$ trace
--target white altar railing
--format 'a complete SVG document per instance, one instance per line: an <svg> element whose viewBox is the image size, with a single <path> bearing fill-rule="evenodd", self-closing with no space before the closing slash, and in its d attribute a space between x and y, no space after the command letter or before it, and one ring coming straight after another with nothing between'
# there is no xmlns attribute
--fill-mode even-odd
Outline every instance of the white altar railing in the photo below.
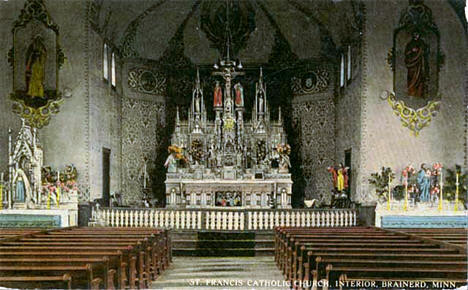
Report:
<svg viewBox="0 0 468 290"><path fill-rule="evenodd" d="M229 210L215 209L150 209L104 208L98 209L94 208L92 214L91 226L130 227L152 227L187 230L271 230L278 226L319 227L343 227L356 226L356 211L345 209L312 210L298 209L276 209L272 210L250 209Z"/></svg>

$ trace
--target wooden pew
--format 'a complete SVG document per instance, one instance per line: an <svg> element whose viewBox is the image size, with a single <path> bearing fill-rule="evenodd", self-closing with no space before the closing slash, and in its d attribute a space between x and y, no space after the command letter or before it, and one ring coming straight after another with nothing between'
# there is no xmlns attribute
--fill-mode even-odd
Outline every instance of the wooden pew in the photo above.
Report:
<svg viewBox="0 0 468 290"><path fill-rule="evenodd" d="M462 253L461 248L435 239L421 237L410 233L403 233L399 231L373 228L353 228L327 231L323 229L277 228L275 236L275 259L278 266L289 280L310 280L309 274L313 275L315 284L320 277L324 277L327 281L336 282L339 278L343 269L360 269L368 265L373 265L366 275L371 278L373 274L382 278L382 274L377 275L373 272L381 273L380 268L390 269L389 273L398 273L398 268L410 267L423 278L434 273L434 264L442 270L438 278L457 278L460 273L466 270L466 254ZM424 232L429 237L441 237L440 233ZM455 240L463 239L454 231L450 233ZM354 275L352 279L360 279Z"/></svg>
<svg viewBox="0 0 468 290"><path fill-rule="evenodd" d="M0 277L0 283L3 287L14 288L24 288L26 287L30 289L41 288L72 289L72 278L69 274L65 274L61 276L6 276ZM99 282L98 278L92 281L92 289L99 289Z"/></svg>

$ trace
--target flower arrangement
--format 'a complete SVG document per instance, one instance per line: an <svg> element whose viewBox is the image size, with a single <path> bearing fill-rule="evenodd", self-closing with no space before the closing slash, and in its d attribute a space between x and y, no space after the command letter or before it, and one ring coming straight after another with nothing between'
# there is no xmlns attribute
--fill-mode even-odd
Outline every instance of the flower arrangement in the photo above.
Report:
<svg viewBox="0 0 468 290"><path fill-rule="evenodd" d="M291 153L291 148L289 144L278 144L276 148L276 149L279 154L283 154L288 155Z"/></svg>
<svg viewBox="0 0 468 290"><path fill-rule="evenodd" d="M414 178L416 172L415 168L411 165L407 165L403 171L402 170L403 185L411 184Z"/></svg>
<svg viewBox="0 0 468 290"><path fill-rule="evenodd" d="M174 159L179 162L183 165L188 163L187 157L183 154L183 149L177 145L173 144L168 147L168 153L173 155Z"/></svg>
<svg viewBox="0 0 468 290"><path fill-rule="evenodd" d="M182 148L176 145L170 145L168 148L168 153L170 154L174 153L175 154L179 154L177 153L181 154L182 152Z"/></svg>
<svg viewBox="0 0 468 290"><path fill-rule="evenodd" d="M389 196L388 194L389 188L389 180L390 182L395 179L395 175L390 167L382 167L381 172L372 173L370 179L368 179L369 183L373 185L375 187L375 191L378 197L383 200L387 201Z"/></svg>

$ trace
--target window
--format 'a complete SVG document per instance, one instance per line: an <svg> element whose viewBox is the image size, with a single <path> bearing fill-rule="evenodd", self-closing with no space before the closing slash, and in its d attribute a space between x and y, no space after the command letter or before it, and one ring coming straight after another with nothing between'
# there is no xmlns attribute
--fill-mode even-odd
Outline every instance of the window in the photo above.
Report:
<svg viewBox="0 0 468 290"><path fill-rule="evenodd" d="M116 85L116 72L115 57L115 53L112 53L111 62L111 85L115 87Z"/></svg>
<svg viewBox="0 0 468 290"><path fill-rule="evenodd" d="M104 80L108 80L108 47L106 43L104 43L103 54L103 76Z"/></svg>
<svg viewBox="0 0 468 290"><path fill-rule="evenodd" d="M345 83L345 57L343 53L341 53L341 57L340 72L340 87L344 87Z"/></svg>
<svg viewBox="0 0 468 290"><path fill-rule="evenodd" d="M351 80L351 72L352 74L351 68L352 64L351 57L351 47L352 46L348 45L347 54L347 79L348 81Z"/></svg>
<svg viewBox="0 0 468 290"><path fill-rule="evenodd" d="M468 23L468 0L466 0L465 3L465 16Z"/></svg>

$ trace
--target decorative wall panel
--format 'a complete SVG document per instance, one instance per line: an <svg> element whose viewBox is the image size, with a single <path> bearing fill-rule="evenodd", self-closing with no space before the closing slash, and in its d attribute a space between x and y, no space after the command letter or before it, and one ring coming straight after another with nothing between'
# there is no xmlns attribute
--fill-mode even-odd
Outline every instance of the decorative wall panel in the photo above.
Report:
<svg viewBox="0 0 468 290"><path fill-rule="evenodd" d="M329 196L330 186L329 175L326 169L329 165L334 163L335 147L334 135L335 133L335 107L331 96L326 95L319 97L311 96L311 100L298 103L293 103L293 117L294 127L299 131L299 145L301 154L303 177L306 183L304 195L306 199L315 198L327 203L329 202Z"/></svg>
<svg viewBox="0 0 468 290"><path fill-rule="evenodd" d="M147 170L150 175L148 188L152 188L152 182L158 178L153 173L158 165L156 161L162 145L162 138L161 129L165 127L165 104L148 101L124 98L122 108L123 121L122 130L122 172L123 176L122 181L122 193L125 204L140 204L142 197L142 180L140 176L144 163L144 159L147 158Z"/></svg>

